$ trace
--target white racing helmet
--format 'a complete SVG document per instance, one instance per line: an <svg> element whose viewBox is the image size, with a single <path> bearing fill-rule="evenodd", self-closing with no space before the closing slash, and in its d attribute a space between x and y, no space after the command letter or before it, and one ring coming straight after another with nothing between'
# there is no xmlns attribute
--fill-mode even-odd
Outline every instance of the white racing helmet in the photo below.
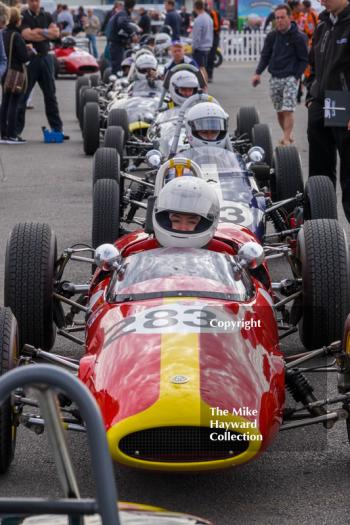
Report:
<svg viewBox="0 0 350 525"><path fill-rule="evenodd" d="M219 199L215 190L204 180L197 177L189 176L182 176L174 179L165 185L161 190L156 200L153 212L153 225L155 236L159 243L164 247L195 248L199 248L203 247L213 238L219 221L220 209ZM174 229L173 222L179 213L183 218L196 221L193 225L192 229Z"/></svg>
<svg viewBox="0 0 350 525"><path fill-rule="evenodd" d="M157 59L152 54L146 53L138 57L135 62L135 75L138 80L142 80L147 78L147 75L151 69L152 70L156 71L158 64Z"/></svg>
<svg viewBox="0 0 350 525"><path fill-rule="evenodd" d="M160 32L155 35L155 41L156 51L160 53L163 53L167 51L170 47L172 43L171 37L170 35L166 33Z"/></svg>
<svg viewBox="0 0 350 525"><path fill-rule="evenodd" d="M199 83L196 75L189 71L178 71L172 75L169 85L169 92L171 96L172 101L177 105L182 105L186 100L190 96L196 93L199 87ZM192 93L185 95L180 92L184 89L192 89Z"/></svg>
<svg viewBox="0 0 350 525"><path fill-rule="evenodd" d="M185 123L186 132L189 144L193 147L204 146L215 146L225 148L228 134L228 115L218 104L210 102L204 102L196 105L189 110L186 116Z"/></svg>

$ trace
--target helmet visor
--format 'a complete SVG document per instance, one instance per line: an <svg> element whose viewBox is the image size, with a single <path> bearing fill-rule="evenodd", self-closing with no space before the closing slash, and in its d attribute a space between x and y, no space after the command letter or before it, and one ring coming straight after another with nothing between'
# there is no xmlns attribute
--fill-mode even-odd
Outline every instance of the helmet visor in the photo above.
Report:
<svg viewBox="0 0 350 525"><path fill-rule="evenodd" d="M227 122L225 119L217 117L207 117L198 119L191 122L192 130L197 131L216 131L220 132L223 131L227 131Z"/></svg>

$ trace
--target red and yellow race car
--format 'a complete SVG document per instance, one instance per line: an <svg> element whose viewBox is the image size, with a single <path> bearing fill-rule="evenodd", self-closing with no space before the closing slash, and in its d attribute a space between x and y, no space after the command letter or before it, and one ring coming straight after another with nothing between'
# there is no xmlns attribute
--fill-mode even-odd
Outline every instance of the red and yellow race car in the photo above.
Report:
<svg viewBox="0 0 350 525"><path fill-rule="evenodd" d="M306 220L295 239L290 236L262 248L251 231L243 226L223 222L206 248L161 248L153 235L147 212L145 228L121 237L114 245L101 245L90 258L85 255L91 247L77 246L67 249L57 259L55 236L47 224L18 224L10 235L6 252L5 305L10 306L18 322L20 363L42 359L59 363L76 372L92 393L101 410L112 457L124 465L151 470L196 471L225 468L245 463L261 454L271 443L279 431L319 423L329 428L339 419L349 419L350 381L349 353L341 346L342 327L349 308L349 267L345 234L335 219ZM312 387L299 365L315 357L335 355L339 369L339 396L322 400L315 398ZM94 192L99 192L100 206L94 213L94 227L104 230L115 227L118 188L115 179L96 181ZM51 354L57 328L59 334L84 346L84 356L79 360ZM62 277L70 260L99 266L91 279L87 275L80 285ZM272 283L267 262L277 256L284 256L291 265L293 277ZM301 355L287 357L281 352L280 340L298 328L306 351ZM188 159L170 159L158 172L164 180L156 179L155 197L170 170L192 169L199 177L201 169ZM26 401L19 396L15 412L6 414L9 429L18 422ZM285 411L285 390L286 386L298 405ZM67 428L84 431L81 421L66 420ZM32 416L31 425L42 425L42 419ZM328 405L340 402L342 407L327 411ZM2 363L2 371L11 367L8 360ZM327 370L326 363L319 370Z"/></svg>

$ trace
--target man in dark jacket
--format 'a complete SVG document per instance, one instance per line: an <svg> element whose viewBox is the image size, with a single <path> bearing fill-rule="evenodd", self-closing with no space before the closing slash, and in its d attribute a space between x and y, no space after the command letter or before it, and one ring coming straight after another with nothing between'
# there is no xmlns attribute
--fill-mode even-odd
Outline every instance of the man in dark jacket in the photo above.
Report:
<svg viewBox="0 0 350 525"><path fill-rule="evenodd" d="M112 72L115 75L121 68L121 64L123 60L126 47L132 42L136 42L138 38L135 32L131 19L131 13L135 5L135 0L125 0L124 5L124 9L116 14L111 21L110 33L108 38Z"/></svg>
<svg viewBox="0 0 350 525"><path fill-rule="evenodd" d="M272 101L277 114L279 124L283 132L283 137L280 142L281 145L288 145L293 142L292 133L294 125L294 112L296 105L296 101L299 81L308 63L308 53L306 35L300 32L295 23L291 19L291 10L287 4L281 4L275 10L276 30L272 31L267 35L258 65L255 74L252 79L253 86L257 86L260 82L261 75L267 66L271 75L270 82L270 92Z"/></svg>
<svg viewBox="0 0 350 525"><path fill-rule="evenodd" d="M350 92L350 6L347 0L323 0L322 3L327 9L319 15L320 22L315 31L310 55L311 73L309 81L309 90L306 100L308 111L309 168L309 175L327 175L336 186L337 149L340 157L340 182L342 190L342 200L344 211L348 221L350 222L350 120L346 127L324 127L324 112L325 90Z"/></svg>
<svg viewBox="0 0 350 525"><path fill-rule="evenodd" d="M167 13L164 21L164 25L169 25L172 29L173 34L172 35L172 40L180 40L181 25L182 21L180 16L178 12L176 11L175 6L175 0L166 0L164 6Z"/></svg>
<svg viewBox="0 0 350 525"><path fill-rule="evenodd" d="M138 26L141 28L142 32L143 35L151 33L151 20L147 12L144 7L140 7L139 12L140 17L138 22Z"/></svg>

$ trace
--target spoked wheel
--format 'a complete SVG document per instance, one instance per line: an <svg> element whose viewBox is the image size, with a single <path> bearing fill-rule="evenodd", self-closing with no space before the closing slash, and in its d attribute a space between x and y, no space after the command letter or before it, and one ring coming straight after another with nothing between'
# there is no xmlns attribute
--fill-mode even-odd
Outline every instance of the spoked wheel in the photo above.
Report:
<svg viewBox="0 0 350 525"><path fill-rule="evenodd" d="M76 79L75 88L75 99L76 115L77 119L79 119L80 111L80 91L82 87L88 87L90 86L90 82L88 77L79 77Z"/></svg>
<svg viewBox="0 0 350 525"><path fill-rule="evenodd" d="M251 141L253 140L252 131L255 125L260 123L259 115L255 107L242 107L238 109L237 118L237 135L240 136L244 134L248 136Z"/></svg>
<svg viewBox="0 0 350 525"><path fill-rule="evenodd" d="M273 152L273 148L271 135L270 130L268 125L264 124L254 124L252 131L252 142L254 146L259 146L264 150L265 154L265 158L264 162L270 166L272 166Z"/></svg>
<svg viewBox="0 0 350 525"><path fill-rule="evenodd" d="M119 197L119 185L116 180L108 179L101 179L96 181L93 190L93 209L92 232L92 244L93 248L96 248L102 244L107 243L113 243L119 238L120 224Z"/></svg>
<svg viewBox="0 0 350 525"><path fill-rule="evenodd" d="M116 180L119 185L120 179L120 161L118 153L115 148L106 147L102 147L98 148L94 156L93 163L93 186L99 179L109 179Z"/></svg>
<svg viewBox="0 0 350 525"><path fill-rule="evenodd" d="M304 220L327 218L332 219L338 219L336 195L333 184L327 176L311 176L308 180L305 186L304 201Z"/></svg>
<svg viewBox="0 0 350 525"><path fill-rule="evenodd" d="M15 367L19 356L18 345L18 332L16 319L9 308L0 308L0 377ZM14 457L17 428L15 420L13 405L10 397L4 401L0 408L0 474L4 474L8 469Z"/></svg>
<svg viewBox="0 0 350 525"><path fill-rule="evenodd" d="M83 133L84 150L86 155L93 155L99 146L100 140L100 113L98 104L95 102L88 102L85 106L84 110Z"/></svg>
<svg viewBox="0 0 350 525"><path fill-rule="evenodd" d="M293 146L284 147L280 146L275 148L275 153L273 158L274 172L273 176L271 178L271 185L272 201L279 201L296 196L297 192L303 193L304 189L303 178L300 156L298 150ZM295 203L291 203L284 206L285 210L290 214L295 208Z"/></svg>
<svg viewBox="0 0 350 525"><path fill-rule="evenodd" d="M124 133L124 144L129 138L129 122L128 115L126 110L122 108L114 108L109 112L107 120L107 126L119 126L123 129Z"/></svg>
<svg viewBox="0 0 350 525"><path fill-rule="evenodd" d="M19 223L13 229L7 242L5 265L5 283L4 298L5 306L10 307L17 320L19 333L19 350L26 344L48 351L52 348L55 340L56 332L53 320L54 316L53 288L54 278L54 269L57 253L57 244L55 234L47 224L33 223Z"/></svg>
<svg viewBox="0 0 350 525"><path fill-rule="evenodd" d="M105 133L103 146L109 148L113 148L117 151L120 158L121 165L123 160L124 142L124 133L123 129L119 126L108 126Z"/></svg>
<svg viewBox="0 0 350 525"><path fill-rule="evenodd" d="M299 331L302 343L309 350L315 349L331 343L342 338L345 319L349 313L350 301L348 247L345 232L337 221L333 219L307 220L298 235L297 250L297 256L301 266L302 284L302 318L299 324Z"/></svg>

